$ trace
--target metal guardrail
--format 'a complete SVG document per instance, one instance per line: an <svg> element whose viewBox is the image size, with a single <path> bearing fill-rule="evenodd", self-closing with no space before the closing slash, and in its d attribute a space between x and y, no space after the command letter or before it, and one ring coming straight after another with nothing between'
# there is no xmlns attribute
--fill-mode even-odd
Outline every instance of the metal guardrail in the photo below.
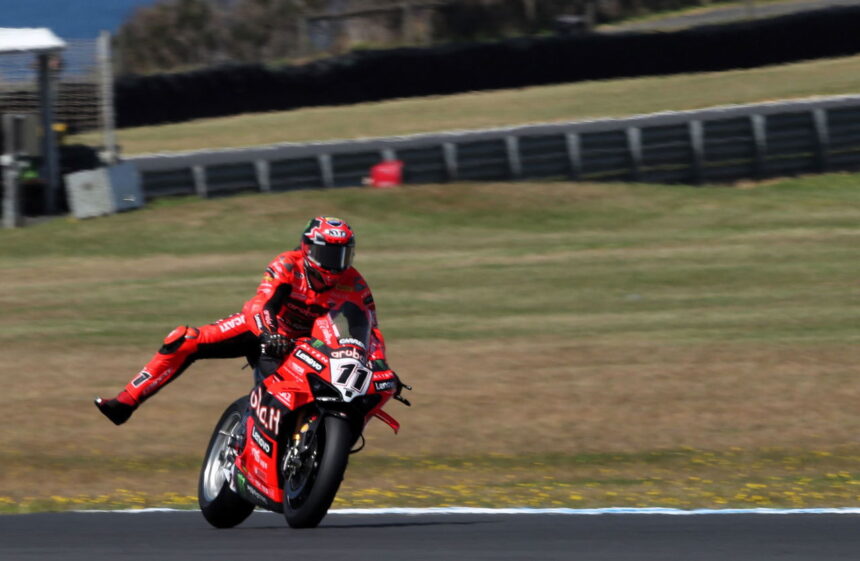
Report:
<svg viewBox="0 0 860 561"><path fill-rule="evenodd" d="M411 184L477 180L570 179L588 181L622 181L703 184L860 168L860 96L842 96L809 100L720 107L694 111L671 112L625 118L523 126L475 131L459 131L398 137L301 144L283 144L252 148L149 155L127 158L141 172L143 192L148 199L168 195L190 195L213 196L245 191L283 191L295 189L358 186L379 161L398 159L404 162L404 181Z"/></svg>

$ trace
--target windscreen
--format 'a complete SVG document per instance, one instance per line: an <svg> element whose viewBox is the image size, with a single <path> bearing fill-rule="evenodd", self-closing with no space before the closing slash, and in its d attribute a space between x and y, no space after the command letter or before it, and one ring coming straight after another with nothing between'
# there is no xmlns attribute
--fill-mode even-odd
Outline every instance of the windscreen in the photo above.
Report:
<svg viewBox="0 0 860 561"><path fill-rule="evenodd" d="M346 302L338 309L330 312L331 320L336 332L338 342L342 345L355 345L367 351L370 342L371 328L371 320L369 311L363 310L356 305L350 302Z"/></svg>

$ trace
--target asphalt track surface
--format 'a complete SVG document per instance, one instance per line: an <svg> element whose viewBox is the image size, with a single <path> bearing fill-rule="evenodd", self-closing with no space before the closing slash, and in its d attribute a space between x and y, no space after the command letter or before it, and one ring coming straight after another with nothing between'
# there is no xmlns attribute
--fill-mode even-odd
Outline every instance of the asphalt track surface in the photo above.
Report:
<svg viewBox="0 0 860 561"><path fill-rule="evenodd" d="M219 560L236 559L347 560L402 561L473 560L528 560L603 561L646 560L819 561L857 559L860 554L860 514L729 514L697 516L623 514L583 515L537 514L486 514L362 515L330 514L318 528L310 530L289 530L280 515L258 511L235 529L219 530L210 527L196 510L140 513L78 512L0 516L0 558L4 561L56 560L73 561L109 559L124 560Z"/></svg>

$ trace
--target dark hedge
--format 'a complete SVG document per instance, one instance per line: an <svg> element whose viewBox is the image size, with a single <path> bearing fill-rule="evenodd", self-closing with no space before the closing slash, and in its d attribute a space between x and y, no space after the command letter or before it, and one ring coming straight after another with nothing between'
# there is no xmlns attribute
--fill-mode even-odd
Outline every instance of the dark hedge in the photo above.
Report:
<svg viewBox="0 0 860 561"><path fill-rule="evenodd" d="M115 89L118 127L125 127L184 121L199 118L312 106L347 104L387 99L612 78L745 68L810 59L848 55L860 52L860 6L822 10L745 23L704 27L672 33L638 33L518 39L489 43L460 44L423 48L360 51L299 66L287 66L274 69L261 65L225 65L188 72L144 76L128 75L117 78Z"/></svg>

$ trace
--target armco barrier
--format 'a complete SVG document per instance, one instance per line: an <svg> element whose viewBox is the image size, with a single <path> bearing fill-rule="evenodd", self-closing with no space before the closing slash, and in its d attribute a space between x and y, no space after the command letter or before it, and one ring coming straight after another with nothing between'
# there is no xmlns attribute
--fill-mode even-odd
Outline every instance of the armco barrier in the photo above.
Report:
<svg viewBox="0 0 860 561"><path fill-rule="evenodd" d="M144 194L148 199L168 195L221 195L244 191L284 191L294 189L358 186L380 160L403 160L406 183L501 180L558 179L701 184L860 168L860 96L844 96L796 101L722 107L693 111L663 113L625 118L524 126L498 129L302 144L284 144L253 148L150 155L128 158L141 172Z"/></svg>

